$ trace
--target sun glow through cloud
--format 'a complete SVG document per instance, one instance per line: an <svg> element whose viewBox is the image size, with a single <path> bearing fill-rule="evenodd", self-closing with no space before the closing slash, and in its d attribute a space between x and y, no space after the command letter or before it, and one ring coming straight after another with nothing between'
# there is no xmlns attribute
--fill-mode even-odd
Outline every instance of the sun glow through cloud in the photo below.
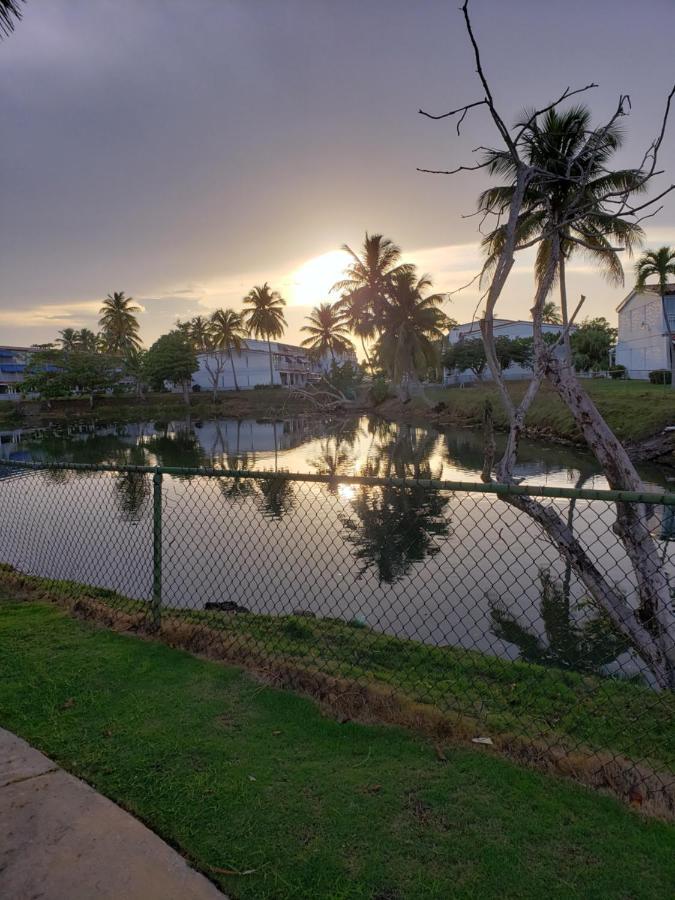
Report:
<svg viewBox="0 0 675 900"><path fill-rule="evenodd" d="M289 299L292 304L314 306L326 301L334 301L338 299L337 295L331 295L330 290L334 283L344 278L344 271L351 258L345 251L336 250L324 253L309 260L293 272L292 281L292 295Z"/></svg>

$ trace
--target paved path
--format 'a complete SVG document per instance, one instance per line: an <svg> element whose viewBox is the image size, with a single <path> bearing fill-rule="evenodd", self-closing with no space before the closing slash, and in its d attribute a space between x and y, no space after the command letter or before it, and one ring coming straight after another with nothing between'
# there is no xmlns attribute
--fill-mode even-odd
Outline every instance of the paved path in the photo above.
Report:
<svg viewBox="0 0 675 900"><path fill-rule="evenodd" d="M132 816L79 780L69 775L40 753L9 732L0 728L0 897L10 900L188 900L224 900L224 896L205 878L190 868L181 856Z"/></svg>

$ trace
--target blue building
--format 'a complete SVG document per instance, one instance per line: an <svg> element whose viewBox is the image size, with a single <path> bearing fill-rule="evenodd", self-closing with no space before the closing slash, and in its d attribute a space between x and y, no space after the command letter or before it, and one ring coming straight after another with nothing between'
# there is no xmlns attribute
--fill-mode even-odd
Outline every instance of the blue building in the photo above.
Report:
<svg viewBox="0 0 675 900"><path fill-rule="evenodd" d="M17 398L24 375L25 369L33 349L31 348L0 345L0 399Z"/></svg>

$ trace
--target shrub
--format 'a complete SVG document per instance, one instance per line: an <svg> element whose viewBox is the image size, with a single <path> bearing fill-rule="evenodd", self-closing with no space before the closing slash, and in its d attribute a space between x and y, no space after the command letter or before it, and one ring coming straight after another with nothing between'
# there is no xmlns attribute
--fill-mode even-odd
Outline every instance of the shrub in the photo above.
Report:
<svg viewBox="0 0 675 900"><path fill-rule="evenodd" d="M662 385L671 384L672 378L672 371L665 369L657 369L649 372L649 379L652 384L658 384Z"/></svg>
<svg viewBox="0 0 675 900"><path fill-rule="evenodd" d="M369 392L369 398L373 405L378 405L386 400L393 395L391 391L389 383L383 378L377 376L372 383Z"/></svg>
<svg viewBox="0 0 675 900"><path fill-rule="evenodd" d="M615 379L619 379L626 378L627 370L625 366L620 364L617 364L610 368L609 371L610 378Z"/></svg>

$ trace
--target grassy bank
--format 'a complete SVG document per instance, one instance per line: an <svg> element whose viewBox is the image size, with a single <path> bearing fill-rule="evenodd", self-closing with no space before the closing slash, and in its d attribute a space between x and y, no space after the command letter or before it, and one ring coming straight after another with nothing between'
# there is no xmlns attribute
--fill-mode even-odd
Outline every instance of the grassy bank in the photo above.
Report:
<svg viewBox="0 0 675 900"><path fill-rule="evenodd" d="M597 764L595 753L617 755L640 761L658 772L675 771L675 693L654 693L641 684L522 662L510 662L459 648L435 647L378 633L366 627L330 619L165 609L163 614L164 640L203 650L212 644L221 658L258 664L275 673L289 667L390 690L413 702L428 704L448 717L456 734L469 737L487 730L509 754L511 737L538 743L548 752L586 750L589 760L586 769ZM21 575L7 567L0 566L0 593L29 598L48 597L58 601L87 600L142 618L148 611L147 605L102 589ZM181 630L183 625L197 626L196 633Z"/></svg>
<svg viewBox="0 0 675 900"><path fill-rule="evenodd" d="M616 435L626 443L637 442L657 434L667 426L675 424L675 391L668 386L657 386L642 382L583 379L582 384ZM454 387L432 387L427 389L427 399L434 405L442 402L446 406L438 412L429 409L428 405L416 401L403 408L396 402L382 404L381 413L397 418L403 415L415 419L430 419L438 424L481 425L486 398L492 402L495 425L499 428L506 428L507 422L496 388L489 383L462 388ZM533 436L550 437L576 442L583 440L570 414L558 396L548 384L543 384L526 418L526 425ZM527 382L511 382L508 386L511 394L516 400L523 396Z"/></svg>
<svg viewBox="0 0 675 900"><path fill-rule="evenodd" d="M14 403L0 402L0 427L36 427L86 423L91 424L105 424L138 421L165 421L190 417L209 419L224 417L241 418L280 418L311 413L316 414L316 406L283 390L267 389L220 393L214 403L211 393L204 391L190 394L190 405L186 406L182 394L166 393L149 394L141 398L128 395L98 397L92 410L88 399L72 398L52 401L50 410L45 402L36 400Z"/></svg>
<svg viewBox="0 0 675 900"><path fill-rule="evenodd" d="M432 898L602 898L671 896L675 888L674 827L640 818L611 799L517 767L480 751L446 749L441 755L430 744L391 727L344 724L323 717L310 701L259 684L240 672L155 643L103 631L71 619L53 605L12 601L2 586L0 606L0 722L137 815L177 847L236 900L287 900L309 897L345 900L428 900Z"/></svg>
<svg viewBox="0 0 675 900"><path fill-rule="evenodd" d="M72 398L53 402L51 410L41 401L26 401L18 404L0 403L0 427L32 427L81 423L105 424L135 421L165 421L190 417L208 419L221 417L266 419L322 414L315 404L279 388L220 393L215 404L209 392L191 393L189 409L179 394L150 394L141 399L132 396L98 398L92 411L86 399ZM642 382L584 379L583 385L619 438L626 442L638 442L661 432L664 427L675 423L675 392L668 386L657 386ZM498 428L505 428L506 421L495 386L486 383L461 389L454 387L430 387L426 389L427 403L417 400L406 405L394 400L369 408L365 396L362 412L373 412L395 420L425 422L441 425L480 426L482 422L485 400L492 400L495 423ZM527 417L526 424L532 436L551 437L574 442L583 440L570 415L551 387L544 383ZM526 382L511 382L508 387L515 399L525 391ZM434 407L440 403L445 405L439 412Z"/></svg>

